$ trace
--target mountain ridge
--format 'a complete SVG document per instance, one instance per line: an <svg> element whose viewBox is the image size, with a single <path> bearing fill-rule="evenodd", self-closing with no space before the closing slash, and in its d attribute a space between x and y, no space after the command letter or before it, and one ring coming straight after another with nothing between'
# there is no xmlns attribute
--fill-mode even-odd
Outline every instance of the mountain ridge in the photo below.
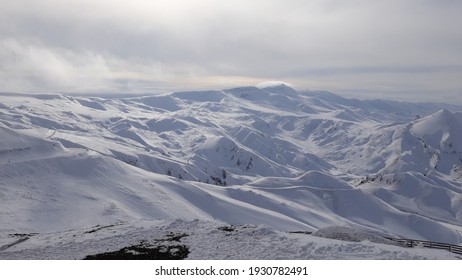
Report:
<svg viewBox="0 0 462 280"><path fill-rule="evenodd" d="M460 113L448 111L458 107L453 105L404 103L392 101L364 101L347 99L330 93L297 91L285 85L268 87L249 87L212 91L182 92L118 98L54 95L3 95L0 107L0 130L2 137L13 134L0 145L0 199L8 205L0 220L4 232L58 230L131 219L170 219L174 218L215 220L228 223L262 223L281 230L312 230L328 226L345 226L366 228L410 238L418 238L462 244L462 155L460 127ZM93 209L95 218L85 219L86 212L80 208ZM81 207L70 207L72 197ZM53 222L44 218L53 210ZM162 194L166 201L156 198L153 193ZM31 215L31 200L35 203L35 213ZM26 139L24 144L16 139ZM12 222L13 217L20 222Z"/></svg>

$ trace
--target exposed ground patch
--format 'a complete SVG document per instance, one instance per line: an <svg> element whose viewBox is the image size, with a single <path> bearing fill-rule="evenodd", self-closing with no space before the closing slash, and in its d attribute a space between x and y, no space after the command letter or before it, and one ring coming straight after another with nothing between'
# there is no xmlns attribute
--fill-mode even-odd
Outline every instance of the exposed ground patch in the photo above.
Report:
<svg viewBox="0 0 462 280"><path fill-rule="evenodd" d="M189 235L185 233L176 233L170 232L165 238L156 240L153 245L146 241L142 241L138 244L125 247L117 251L109 252L86 256L83 260L176 260L185 259L190 252L188 246L177 244L168 244L168 242L180 242L182 238Z"/></svg>

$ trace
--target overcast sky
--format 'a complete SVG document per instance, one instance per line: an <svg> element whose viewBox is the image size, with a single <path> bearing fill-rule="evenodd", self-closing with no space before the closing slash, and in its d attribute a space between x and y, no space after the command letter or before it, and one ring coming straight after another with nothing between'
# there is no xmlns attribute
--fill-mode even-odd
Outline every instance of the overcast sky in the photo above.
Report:
<svg viewBox="0 0 462 280"><path fill-rule="evenodd" d="M290 83L299 89L323 89L354 97L383 98L422 101L427 100L462 103L462 0L392 0L382 1L360 0L165 0L0 0L0 91L29 92L101 92L142 93L197 89L220 89L244 85L253 85L266 80L282 80Z"/></svg>

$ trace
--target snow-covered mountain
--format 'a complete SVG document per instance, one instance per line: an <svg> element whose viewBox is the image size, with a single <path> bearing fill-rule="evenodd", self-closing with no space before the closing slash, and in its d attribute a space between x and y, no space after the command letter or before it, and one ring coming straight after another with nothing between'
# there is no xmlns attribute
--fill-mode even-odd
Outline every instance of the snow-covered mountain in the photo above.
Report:
<svg viewBox="0 0 462 280"><path fill-rule="evenodd" d="M343 226L382 233L384 235L462 244L462 112L462 106L425 103L411 103L377 100L366 101L346 99L328 92L298 91L283 84L267 87L247 87L216 91L184 92L120 98L113 97L66 96L58 94L25 95L19 94L0 94L0 235L56 232L145 220L173 220L178 218L232 224L263 224L280 231L311 231L330 226Z"/></svg>

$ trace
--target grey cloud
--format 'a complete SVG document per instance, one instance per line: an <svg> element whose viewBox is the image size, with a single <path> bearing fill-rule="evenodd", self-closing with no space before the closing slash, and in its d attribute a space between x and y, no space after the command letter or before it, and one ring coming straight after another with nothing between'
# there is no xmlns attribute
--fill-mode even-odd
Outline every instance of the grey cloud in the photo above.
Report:
<svg viewBox="0 0 462 280"><path fill-rule="evenodd" d="M286 73L285 76L301 77L312 76L326 76L345 75L360 74L365 75L388 74L392 73L397 74L407 74L411 75L415 74L438 73L458 73L462 74L462 65L421 65L417 66L369 66L345 67L323 68L310 68L293 71Z"/></svg>
<svg viewBox="0 0 462 280"><path fill-rule="evenodd" d="M15 84L26 81L28 90L59 88L64 91L76 90L87 75L80 74L75 77L64 77L85 71L92 78L84 89L124 91L136 91L136 87L148 88L170 88L224 86L267 79L286 79L306 86L315 85L321 88L331 87L334 80L339 80L335 88L347 87L358 89L374 84L395 87L418 83L434 74L452 76L461 72L462 58L459 54L462 47L462 35L457 28L462 25L462 20L458 13L462 10L462 2L450 0L367 1L363 0L289 1L276 0L264 1L191 1L103 0L59 1L53 0L31 1L2 1L0 14L0 47L2 64L1 69L4 90L15 90ZM31 53L26 51L26 55L12 54L6 42L17 42L24 49L41 50L55 58L55 66L63 76L54 82L52 66L43 71L42 61L30 59ZM455 88L462 88L462 83L445 77L440 82L441 89L447 88L449 79ZM5 65L16 70L13 75L8 72ZM438 81L434 81L432 89L437 88ZM326 83L325 75L332 79Z"/></svg>

